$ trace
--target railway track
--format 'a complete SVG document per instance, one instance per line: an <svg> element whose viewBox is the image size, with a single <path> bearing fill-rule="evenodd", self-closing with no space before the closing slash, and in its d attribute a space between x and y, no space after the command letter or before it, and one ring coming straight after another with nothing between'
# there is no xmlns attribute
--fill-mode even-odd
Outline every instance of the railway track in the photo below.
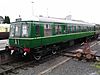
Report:
<svg viewBox="0 0 100 75"><path fill-rule="evenodd" d="M7 64L4 64L0 66L0 74L4 74L8 72L10 72L14 70L23 66L29 65L30 64L35 62L33 61L21 61L19 62L15 62Z"/></svg>
<svg viewBox="0 0 100 75"><path fill-rule="evenodd" d="M12 72L14 70L18 68L19 68L27 65L29 65L31 64L34 65L34 66L38 64L45 62L52 59L52 58L51 56L53 55L50 55L43 58L41 60L37 62L37 61L34 60L30 60L30 61L17 61L17 62L13 62L14 60L13 61L11 57L8 57L8 59L6 58L7 56L6 53L3 51L1 52L0 56L4 53L5 54L5 59L0 62L0 74L5 74L6 73ZM80 45L77 45L72 47L70 47L65 50L62 51L63 53L68 52L70 50L72 51L72 50L75 50L79 48L81 48ZM96 41L95 41L91 43L91 47L94 46L94 43L96 45L97 44ZM61 52L54 56L54 58L57 57L62 54L60 54ZM40 75L45 72L42 72L39 75ZM7 60L9 60L8 62ZM6 60L4 61L4 60ZM51 57L51 58L50 57ZM48 59L47 58L48 58ZM50 59L49 58L50 58ZM55 67L54 67L55 68ZM48 69L49 70L49 69Z"/></svg>
<svg viewBox="0 0 100 75"><path fill-rule="evenodd" d="M53 55L49 55L42 58L42 59L38 61L34 60L19 60L21 61L18 60L11 62L3 64L0 65L0 74L1 75L1 74L4 75L11 72L12 73L17 73L13 71L16 69L21 68L25 66L33 66L33 67L45 62L46 62L53 59L57 57L59 57L59 55L55 55L51 56Z"/></svg>
<svg viewBox="0 0 100 75"><path fill-rule="evenodd" d="M14 60L7 52L3 50L4 51L0 51L0 65L8 63L14 61Z"/></svg>
<svg viewBox="0 0 100 75"><path fill-rule="evenodd" d="M52 56L52 54L51 55L46 56L41 59L42 60L36 61L36 60L28 60L26 61L24 60L23 61L21 60L19 61L18 59L17 61L11 60L11 61L9 60L9 61L5 60L6 62L3 63L3 62L0 64L0 74L4 75L11 72L13 73L16 73L16 72L14 72L15 69L20 68L28 65L28 66L32 64L33 67L40 64L53 59L60 56L59 53L55 55ZM40 75L42 74L42 72L40 73ZM60 65L60 64L59 65ZM55 68L55 67L54 67ZM43 73L44 73L44 72Z"/></svg>

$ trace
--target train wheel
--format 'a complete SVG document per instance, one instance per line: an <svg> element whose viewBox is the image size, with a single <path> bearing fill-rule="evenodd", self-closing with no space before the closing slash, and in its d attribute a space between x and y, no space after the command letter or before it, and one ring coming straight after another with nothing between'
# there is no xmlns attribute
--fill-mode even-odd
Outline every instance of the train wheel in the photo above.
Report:
<svg viewBox="0 0 100 75"><path fill-rule="evenodd" d="M40 60L41 58L41 56L38 56L34 55L34 59L36 60Z"/></svg>
<svg viewBox="0 0 100 75"><path fill-rule="evenodd" d="M51 50L52 54L56 54L58 49L58 46L54 45L53 44L52 52Z"/></svg>
<svg viewBox="0 0 100 75"><path fill-rule="evenodd" d="M57 53L56 50L52 50L52 54L56 54Z"/></svg>

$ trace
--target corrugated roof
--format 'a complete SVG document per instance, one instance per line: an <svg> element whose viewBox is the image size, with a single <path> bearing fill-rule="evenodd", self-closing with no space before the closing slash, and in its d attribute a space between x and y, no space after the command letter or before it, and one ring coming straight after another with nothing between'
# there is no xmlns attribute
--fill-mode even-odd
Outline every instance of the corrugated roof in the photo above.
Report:
<svg viewBox="0 0 100 75"><path fill-rule="evenodd" d="M65 23L70 23L75 24L79 24L83 25L81 24L88 25L94 25L96 24L89 23L82 21L84 22L80 21L81 22L77 21L69 20L57 18L45 17L31 17L30 16L29 21L39 21L48 22L52 22ZM22 19L23 21L27 21L28 17L27 19Z"/></svg>

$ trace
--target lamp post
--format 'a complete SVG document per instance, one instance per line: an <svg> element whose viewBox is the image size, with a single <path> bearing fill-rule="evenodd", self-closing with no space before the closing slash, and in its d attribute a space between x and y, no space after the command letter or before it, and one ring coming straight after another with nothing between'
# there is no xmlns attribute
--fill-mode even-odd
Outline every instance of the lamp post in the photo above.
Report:
<svg viewBox="0 0 100 75"><path fill-rule="evenodd" d="M47 18L48 16L48 7L47 9Z"/></svg>
<svg viewBox="0 0 100 75"><path fill-rule="evenodd" d="M34 11L33 6L34 2L30 2L32 3L32 16L34 16Z"/></svg>

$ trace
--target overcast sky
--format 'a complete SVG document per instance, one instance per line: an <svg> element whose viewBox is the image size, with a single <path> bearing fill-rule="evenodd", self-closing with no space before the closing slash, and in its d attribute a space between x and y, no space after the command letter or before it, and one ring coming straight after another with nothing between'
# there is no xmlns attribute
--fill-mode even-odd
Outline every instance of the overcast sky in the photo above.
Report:
<svg viewBox="0 0 100 75"><path fill-rule="evenodd" d="M0 0L0 16L9 16L11 19L11 21L15 21L15 19L19 17L20 14L22 18L29 17L33 15L38 16L40 15L53 17L64 18L68 15L72 15L72 18L75 19L87 21L87 22L98 23L100 24L100 0ZM33 2L35 3L32 3Z"/></svg>

